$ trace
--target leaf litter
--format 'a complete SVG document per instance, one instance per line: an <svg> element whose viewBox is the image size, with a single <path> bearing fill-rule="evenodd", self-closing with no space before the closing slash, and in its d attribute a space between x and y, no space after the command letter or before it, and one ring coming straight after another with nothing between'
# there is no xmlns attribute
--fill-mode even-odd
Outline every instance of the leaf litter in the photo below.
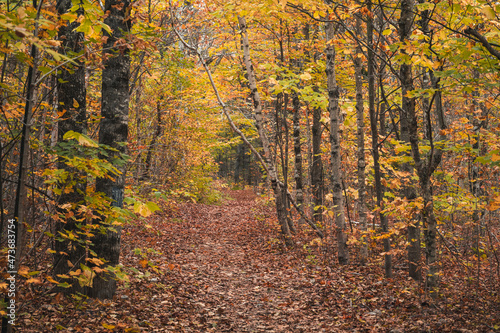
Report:
<svg viewBox="0 0 500 333"><path fill-rule="evenodd" d="M297 245L292 249L285 250L280 239L272 206L257 203L251 189L229 192L233 198L220 205L207 205L196 203L181 203L175 208L148 217L148 227L139 224L125 227L122 233L122 264L129 268L129 282L119 282L118 291L113 300L104 301L68 298L41 288L22 291L17 332L310 332L497 332L500 324L500 314L497 296L480 305L471 294L450 288L454 292L436 302L426 298L421 285L405 277L405 271L396 271L393 279L384 279L381 264L376 260L365 266L339 266L331 260L327 251L316 243L314 234L305 232L296 236Z"/></svg>

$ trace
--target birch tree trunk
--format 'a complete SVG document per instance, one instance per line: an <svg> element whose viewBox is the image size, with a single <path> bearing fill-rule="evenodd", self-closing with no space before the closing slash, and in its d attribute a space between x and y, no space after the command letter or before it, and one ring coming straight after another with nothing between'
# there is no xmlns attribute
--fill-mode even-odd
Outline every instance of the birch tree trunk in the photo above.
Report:
<svg viewBox="0 0 500 333"><path fill-rule="evenodd" d="M366 237L367 227L366 196L366 191L365 168L366 164L365 160L364 133L365 128L364 117L364 107L363 92L362 73L361 75L362 65L361 61L362 51L359 42L356 50L354 59L355 75L356 97L357 136L357 154L358 166L357 170L358 176L358 212L359 222L364 233L361 239L360 263L363 265L366 264L368 253L368 245ZM362 37L361 24L361 19L359 15L356 15L356 33L358 37Z"/></svg>
<svg viewBox="0 0 500 333"><path fill-rule="evenodd" d="M285 244L288 246L292 246L293 244L286 214L283 198L283 193L288 189L283 189L278 182L276 167L272 160L269 142L264 127L264 118L262 112L262 104L257 87L255 75L252 63L250 57L249 42L246 21L244 17L238 17L244 54L243 58L248 77L250 91L254 106L255 123L262 145L264 153L263 159L268 168L268 175L274 194L278 220L280 224L282 233L285 239Z"/></svg>
<svg viewBox="0 0 500 333"><path fill-rule="evenodd" d="M322 127L321 121L322 111L320 107L315 107L313 111L312 138L312 165L310 166L311 180L311 187L313 207L313 220L316 222L321 222L323 217L323 200L324 194L323 187L323 168L321 147Z"/></svg>
<svg viewBox="0 0 500 333"><path fill-rule="evenodd" d="M295 180L296 200L297 205L302 212L304 212L303 206L304 202L303 183L303 173L302 152L300 130L300 101L297 93L294 93L292 98L293 110L293 136L294 140L295 168L295 172L294 176ZM306 223L301 216L299 223L300 224Z"/></svg>
<svg viewBox="0 0 500 333"><path fill-rule="evenodd" d="M349 253L347 245L347 237L345 233L345 222L344 205L342 193L342 174L340 148L340 140L339 133L340 123L339 92L339 88L336 81L335 70L335 47L333 43L334 35L334 29L333 22L328 22L326 26L327 45L326 50L326 67L328 98L329 102L328 106L328 110L330 117L330 132L331 154L331 160L332 170L331 177L333 200L333 208L337 235L338 259L340 264L349 264Z"/></svg>

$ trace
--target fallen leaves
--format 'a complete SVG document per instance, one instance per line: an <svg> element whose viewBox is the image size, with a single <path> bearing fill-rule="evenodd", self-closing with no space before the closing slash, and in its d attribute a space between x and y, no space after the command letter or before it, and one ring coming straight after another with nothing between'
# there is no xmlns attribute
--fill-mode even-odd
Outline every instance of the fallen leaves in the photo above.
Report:
<svg viewBox="0 0 500 333"><path fill-rule="evenodd" d="M450 297L435 303L423 303L419 284L405 277L404 271L389 280L383 279L382 267L376 260L365 266L339 266L326 263L322 244L313 235L303 234L297 236L302 244L309 245L284 252L278 238L279 233L271 207L257 205L250 191L230 192L236 200L217 206L188 203L181 205L177 211L168 211L149 217L150 229L132 225L124 227L121 262L128 268L129 282L120 282L117 296L111 301L103 302L81 298L72 300L50 292L34 291L28 300L26 292L22 313L19 317L19 329L23 332L57 331L80 332L380 332L418 332L422 331L449 332L461 328L488 332L493 325L500 323L500 314L494 310L495 303L483 304L481 311L474 307L474 298L456 301L461 290L454 290Z"/></svg>

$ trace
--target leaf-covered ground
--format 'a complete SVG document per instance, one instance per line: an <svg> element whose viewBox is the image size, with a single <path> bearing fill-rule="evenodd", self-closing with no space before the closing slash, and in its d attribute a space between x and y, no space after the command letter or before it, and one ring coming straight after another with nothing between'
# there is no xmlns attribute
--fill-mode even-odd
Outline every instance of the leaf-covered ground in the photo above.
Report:
<svg viewBox="0 0 500 333"><path fill-rule="evenodd" d="M136 270L130 272L130 283L121 283L114 301L73 300L42 290L32 290L24 293L23 306L19 313L19 332L313 332L493 332L500 323L500 309L494 297L485 302L478 301L471 291L457 290L433 303L422 295L419 285L404 277L404 271L396 271L393 279L383 280L379 262L363 267L356 266L340 267L334 263L324 264L325 256L312 235L299 235L295 249L283 251L271 207L259 204L251 191L233 191L229 193L233 198L220 205L209 205L186 203L148 219L149 225L129 226L124 229L122 246L123 264ZM141 249L142 256L134 249Z"/></svg>

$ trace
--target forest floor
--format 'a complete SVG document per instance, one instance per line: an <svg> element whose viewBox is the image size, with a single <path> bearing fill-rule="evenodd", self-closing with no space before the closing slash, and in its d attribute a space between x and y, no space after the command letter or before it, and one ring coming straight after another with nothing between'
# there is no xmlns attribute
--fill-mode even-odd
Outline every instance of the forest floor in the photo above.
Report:
<svg viewBox="0 0 500 333"><path fill-rule="evenodd" d="M324 255L313 239L315 235L299 234L295 249L285 251L282 247L272 207L258 202L251 189L227 192L231 198L218 205L184 203L148 218L147 224L130 225L124 228L122 239L122 264L132 269L129 283L120 282L117 294L112 301L72 300L54 294L31 291L32 297L24 301L18 317L19 332L307 332L495 332L500 322L500 309L492 302L484 304L462 295L460 299L445 297L433 302L424 296L418 284L405 277L404 271L396 271L394 279L384 279L380 261L362 267L355 265L340 267L334 263L324 264ZM144 256L137 253L136 248L141 248Z"/></svg>

